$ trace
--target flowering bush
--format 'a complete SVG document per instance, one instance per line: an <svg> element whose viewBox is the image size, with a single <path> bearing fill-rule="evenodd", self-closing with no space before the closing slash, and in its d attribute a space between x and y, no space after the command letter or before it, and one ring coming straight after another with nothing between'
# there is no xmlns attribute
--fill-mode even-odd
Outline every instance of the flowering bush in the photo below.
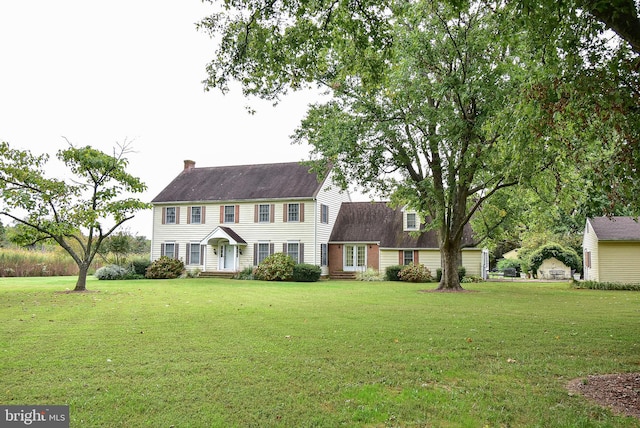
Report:
<svg viewBox="0 0 640 428"><path fill-rule="evenodd" d="M432 280L432 276L430 271L425 265L421 264L415 264L414 263L404 266L398 275L402 281L411 282L428 282Z"/></svg>
<svg viewBox="0 0 640 428"><path fill-rule="evenodd" d="M184 263L180 260L167 257L168 256L161 256L160 258L151 263L151 264L146 270L145 277L151 279L172 279L180 277L184 273L185 269Z"/></svg>
<svg viewBox="0 0 640 428"><path fill-rule="evenodd" d="M263 260L255 270L254 275L255 279L270 281L281 281L292 279L295 262L291 257L284 253L274 253Z"/></svg>

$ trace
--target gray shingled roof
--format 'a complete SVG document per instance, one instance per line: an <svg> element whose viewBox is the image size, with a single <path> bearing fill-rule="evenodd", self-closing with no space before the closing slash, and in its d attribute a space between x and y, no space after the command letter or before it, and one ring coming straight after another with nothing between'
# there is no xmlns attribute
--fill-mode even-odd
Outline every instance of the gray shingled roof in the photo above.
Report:
<svg viewBox="0 0 640 428"><path fill-rule="evenodd" d="M436 231L432 230L415 237L408 232L403 231L403 213L401 208L392 209L386 202L350 202L342 204L330 238L330 242L379 242L381 248L404 248L408 249L423 248L437 249L439 246ZM466 227L463 244L467 246L472 245L472 233L470 227Z"/></svg>
<svg viewBox="0 0 640 428"><path fill-rule="evenodd" d="M186 168L163 190L153 199L151 203L160 203L198 201L229 201L259 199L309 198L315 196L323 184L318 182L317 175L309 172L309 167L296 162L286 163L194 168Z"/></svg>
<svg viewBox="0 0 640 428"><path fill-rule="evenodd" d="M640 241L640 222L638 222L632 217L612 217L610 218L605 216L590 219L589 221L595 233L599 240L612 241Z"/></svg>

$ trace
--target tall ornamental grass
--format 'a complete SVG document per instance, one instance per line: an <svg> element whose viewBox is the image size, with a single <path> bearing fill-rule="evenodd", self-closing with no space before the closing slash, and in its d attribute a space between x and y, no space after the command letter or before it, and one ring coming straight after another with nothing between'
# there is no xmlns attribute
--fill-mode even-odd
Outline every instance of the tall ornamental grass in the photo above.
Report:
<svg viewBox="0 0 640 428"><path fill-rule="evenodd" d="M0 277L27 277L60 276L77 275L78 271L77 265L67 254L60 251L49 251L29 250L18 248L0 248Z"/></svg>

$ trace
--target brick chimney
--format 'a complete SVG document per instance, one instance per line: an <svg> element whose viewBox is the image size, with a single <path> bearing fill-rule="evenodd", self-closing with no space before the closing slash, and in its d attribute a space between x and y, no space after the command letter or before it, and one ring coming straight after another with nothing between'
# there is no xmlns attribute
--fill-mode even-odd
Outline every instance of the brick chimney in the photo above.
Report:
<svg viewBox="0 0 640 428"><path fill-rule="evenodd" d="M195 161L189 160L184 160L184 171L187 171L195 168Z"/></svg>

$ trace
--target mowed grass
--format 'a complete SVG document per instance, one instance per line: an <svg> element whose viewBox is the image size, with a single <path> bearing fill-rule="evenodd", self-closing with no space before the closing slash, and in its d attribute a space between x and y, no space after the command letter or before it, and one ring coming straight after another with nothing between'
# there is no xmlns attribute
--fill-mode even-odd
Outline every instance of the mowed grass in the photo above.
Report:
<svg viewBox="0 0 640 428"><path fill-rule="evenodd" d="M75 284L75 277L60 278L6 278L0 280L1 335L0 404L69 404L72 427L447 427L638 427L640 420L621 416L568 393L564 386L571 379L596 374L640 371L640 292L572 290L567 283L499 283L467 284L470 293L421 293L432 284L342 282L290 283L204 279L117 281L88 280L89 294L60 293Z"/></svg>

